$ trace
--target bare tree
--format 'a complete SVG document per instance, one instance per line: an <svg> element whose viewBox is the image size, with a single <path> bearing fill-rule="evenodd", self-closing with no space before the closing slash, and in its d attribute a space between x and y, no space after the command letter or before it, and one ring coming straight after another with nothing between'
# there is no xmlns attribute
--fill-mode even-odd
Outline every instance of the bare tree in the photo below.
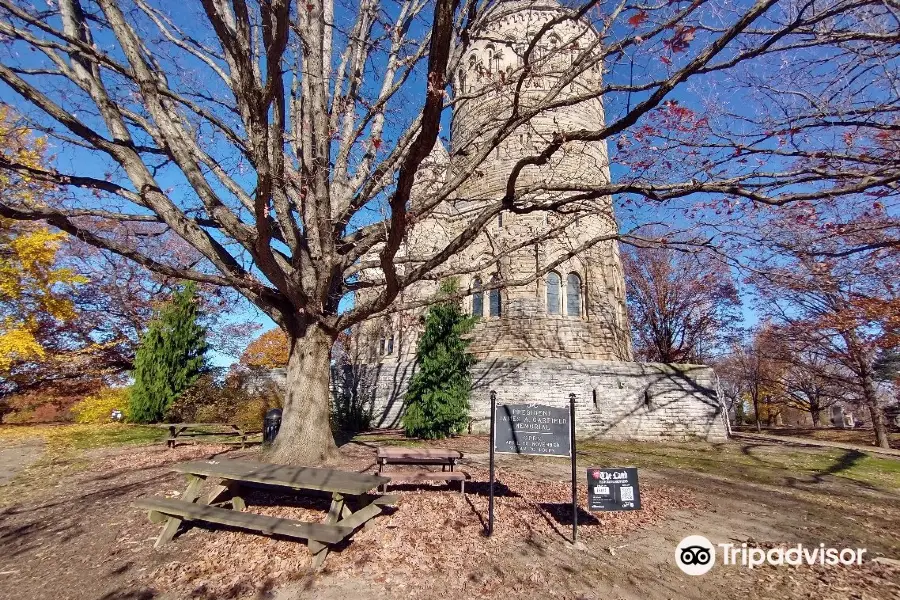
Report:
<svg viewBox="0 0 900 600"><path fill-rule="evenodd" d="M785 337L781 337L784 344L780 349L781 359L784 368L777 372L778 384L784 395L786 405L809 414L814 427L819 427L822 413L846 397L845 390L853 383L848 382L847 371L840 366L831 362L815 348L802 348Z"/></svg>
<svg viewBox="0 0 900 600"><path fill-rule="evenodd" d="M37 169L0 156L0 167L67 190L60 203L0 201L0 217L44 221L89 243L130 259L160 274L235 288L286 331L290 344L284 417L273 458L289 462L319 462L335 452L328 416L329 349L340 332L391 307L400 292L419 281L448 275L439 268L470 244L498 213L590 211L589 201L621 193L631 201L682 211L713 199L733 215L760 205L780 205L889 189L900 179L895 163L873 149L880 135L897 133L897 99L898 11L894 0L844 0L737 3L701 0L634 7L622 2L581 1L542 24L527 43L505 41L520 60L471 93L449 77L464 63L495 3L472 0L361 0L357 3L220 0L168 7L151 0L63 0L48 4L0 0L0 80L20 98L27 124L50 137L59 150L54 168ZM466 227L441 248L413 257L399 252L411 229L449 198L512 133L536 118L551 119L557 110L602 99L606 121L541 140L508 170L504 194L482 200ZM418 167L434 146L444 114L501 88L509 93L509 106L450 176L413 207L409 199ZM614 139L627 171L616 180L553 182L522 176L560 155ZM767 81L747 101L755 108L732 115L720 107L689 119L670 95L690 96L694 85L715 87L747 80L748 71ZM581 38L552 46L546 43L555 26L580 20L591 24ZM165 236L180 238L196 250L198 261L152 251ZM857 132L854 146L836 149L833 143L848 127ZM590 71L607 75L589 87L572 85ZM136 222L150 226L138 235L111 235ZM615 231L572 248L573 253L615 236ZM346 311L340 301L365 288ZM566 53L564 68L553 61L553 54ZM789 146L776 146L779 135L791 138Z"/></svg>
<svg viewBox="0 0 900 600"><path fill-rule="evenodd" d="M879 212L876 219L868 218L869 225L882 221L883 227L872 227L861 237L856 230L834 232L826 241L821 241L824 257L796 251L790 258L779 255L762 265L752 279L759 294L759 308L777 324L780 334L793 345L813 354L843 376L843 398L861 403L867 409L875 431L877 446L889 447L884 415L879 402L877 386L877 369L879 354L896 348L900 334L900 287L896 275L900 267L900 250L890 244L882 243L884 237L889 236L895 221ZM809 248L817 232L805 222L781 229L781 237L799 248ZM863 249L849 256L845 255L847 247Z"/></svg>
<svg viewBox="0 0 900 600"><path fill-rule="evenodd" d="M703 251L686 252L664 247L634 247L622 253L626 281L630 324L633 330L637 354L646 360L670 363L689 362L704 362L718 349L724 348L737 334L736 327L740 319L738 310L740 305L736 284L728 266L717 259L712 253Z"/></svg>
<svg viewBox="0 0 900 600"><path fill-rule="evenodd" d="M763 414L768 425L772 425L784 401L783 390L779 382L785 367L780 352L780 343L771 324L763 323L755 329L750 340L746 343L733 346L729 353L719 359L719 364L725 367L717 372L719 376L727 380L725 386L732 394L740 396L752 405L757 431L761 431Z"/></svg>

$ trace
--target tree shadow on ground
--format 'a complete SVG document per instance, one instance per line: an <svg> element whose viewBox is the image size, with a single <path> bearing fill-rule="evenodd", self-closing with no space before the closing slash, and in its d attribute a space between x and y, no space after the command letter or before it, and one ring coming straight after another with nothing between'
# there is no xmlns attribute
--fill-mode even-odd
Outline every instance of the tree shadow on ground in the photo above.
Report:
<svg viewBox="0 0 900 600"><path fill-rule="evenodd" d="M573 520L572 503L539 503L538 505L540 514L552 529L565 541L571 541L571 537ZM578 521L578 526L599 526L601 523L594 515L584 510L579 506L577 509Z"/></svg>
<svg viewBox="0 0 900 600"><path fill-rule="evenodd" d="M821 483L825 482L827 477L837 475L854 467L859 461L867 456L866 453L855 450L847 450L840 455L834 462L826 468L816 472L812 475L811 479L801 479L788 477L788 481L792 483ZM854 484L872 490L878 490L876 487L861 481L854 481Z"/></svg>
<svg viewBox="0 0 900 600"><path fill-rule="evenodd" d="M149 589L144 589L140 590L131 590L125 591L117 590L103 595L99 600L150 600L156 597L156 591Z"/></svg>
<svg viewBox="0 0 900 600"><path fill-rule="evenodd" d="M868 456L865 452L854 450L845 450L833 463L826 467L813 473L808 477L798 477L790 475L784 475L784 484L791 488L800 488L804 486L829 483L829 476L838 476L856 466L860 461ZM741 453L767 469L786 470L785 465L775 462L765 460L751 451L764 448L767 444L741 444ZM886 491L867 482L845 477L845 479L854 486L877 492ZM821 448L812 445L808 446L802 445L817 450Z"/></svg>

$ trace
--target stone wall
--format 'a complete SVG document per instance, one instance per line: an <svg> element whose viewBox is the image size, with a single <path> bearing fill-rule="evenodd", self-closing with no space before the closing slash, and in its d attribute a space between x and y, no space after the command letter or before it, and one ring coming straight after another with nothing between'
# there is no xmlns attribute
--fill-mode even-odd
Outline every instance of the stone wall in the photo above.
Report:
<svg viewBox="0 0 900 600"><path fill-rule="evenodd" d="M566 406L570 392L576 394L576 426L579 435L619 439L655 440L662 439L723 441L727 436L722 406L717 394L716 376L710 367L695 365L674 365L557 359L523 360L500 358L480 361L473 369L474 389L470 400L473 432L488 432L490 409L489 393L494 390L500 403L521 403L530 402ZM374 428L398 427L403 408L403 397L415 367L410 361L367 365L361 367L359 392L372 409Z"/></svg>

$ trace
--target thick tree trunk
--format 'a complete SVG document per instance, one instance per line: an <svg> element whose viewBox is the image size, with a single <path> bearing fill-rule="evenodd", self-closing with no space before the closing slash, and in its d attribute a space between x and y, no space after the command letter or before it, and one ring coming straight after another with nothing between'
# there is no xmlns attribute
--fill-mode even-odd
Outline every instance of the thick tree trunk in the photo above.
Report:
<svg viewBox="0 0 900 600"><path fill-rule="evenodd" d="M887 430L882 410L878 405L875 384L870 374L862 377L863 397L864 403L868 409L875 433L877 447L890 448Z"/></svg>
<svg viewBox="0 0 900 600"><path fill-rule="evenodd" d="M317 465L337 456L339 453L332 434L330 419L330 353L334 338L316 325L310 325L303 337L291 339L286 381L285 400L281 426L271 451L270 459L275 463L301 465Z"/></svg>

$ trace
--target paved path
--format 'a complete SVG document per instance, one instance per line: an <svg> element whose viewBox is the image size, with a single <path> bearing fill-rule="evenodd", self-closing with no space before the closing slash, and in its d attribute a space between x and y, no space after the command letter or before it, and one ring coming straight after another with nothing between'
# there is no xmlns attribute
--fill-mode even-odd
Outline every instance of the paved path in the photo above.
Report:
<svg viewBox="0 0 900 600"><path fill-rule="evenodd" d="M14 478L20 471L38 460L43 453L45 444L41 441L32 441L27 443L10 447L0 448L0 485L4 485Z"/></svg>
<svg viewBox="0 0 900 600"><path fill-rule="evenodd" d="M893 457L900 458L900 450L894 449L886 449L874 446L865 446L840 442L818 440L802 437L775 435L741 432L732 432L732 438L740 440L775 442L812 446L836 448L861 452L866 453L875 453Z"/></svg>

